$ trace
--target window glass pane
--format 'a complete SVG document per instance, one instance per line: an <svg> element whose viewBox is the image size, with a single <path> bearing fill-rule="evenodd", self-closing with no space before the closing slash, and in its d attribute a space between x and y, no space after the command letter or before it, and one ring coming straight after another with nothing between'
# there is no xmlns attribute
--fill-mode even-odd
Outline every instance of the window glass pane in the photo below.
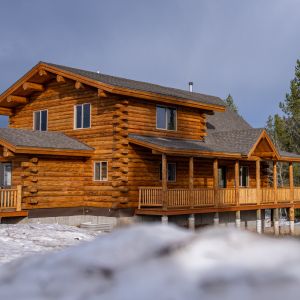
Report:
<svg viewBox="0 0 300 300"><path fill-rule="evenodd" d="M176 111L177 110L168 108L167 111L167 129L170 130L176 130Z"/></svg>
<svg viewBox="0 0 300 300"><path fill-rule="evenodd" d="M157 119L157 128L164 129L166 129L166 108L161 107L157 106L157 117L156 115Z"/></svg>
<svg viewBox="0 0 300 300"><path fill-rule="evenodd" d="M4 163L4 186L11 186L11 165L10 163L6 163L5 165Z"/></svg>
<svg viewBox="0 0 300 300"><path fill-rule="evenodd" d="M89 128L90 126L90 104L84 104L83 107L83 128Z"/></svg>
<svg viewBox="0 0 300 300"><path fill-rule="evenodd" d="M40 130L40 111L36 111L34 114L34 130Z"/></svg>
<svg viewBox="0 0 300 300"><path fill-rule="evenodd" d="M176 181L176 164L172 163L168 164L168 181Z"/></svg>
<svg viewBox="0 0 300 300"><path fill-rule="evenodd" d="M100 164L98 161L96 164L95 162L94 169L94 179L96 180L100 180Z"/></svg>
<svg viewBox="0 0 300 300"><path fill-rule="evenodd" d="M101 180L106 181L108 178L108 173L107 162L102 162L101 171Z"/></svg>
<svg viewBox="0 0 300 300"><path fill-rule="evenodd" d="M218 170L218 175L219 187L222 188L226 188L226 183L227 185L226 178L226 167L220 167Z"/></svg>
<svg viewBox="0 0 300 300"><path fill-rule="evenodd" d="M82 128L82 105L77 105L76 108L76 128Z"/></svg>
<svg viewBox="0 0 300 300"><path fill-rule="evenodd" d="M39 112L41 113L40 118L41 116L41 121L40 130L43 131L47 131L47 111L46 110Z"/></svg>

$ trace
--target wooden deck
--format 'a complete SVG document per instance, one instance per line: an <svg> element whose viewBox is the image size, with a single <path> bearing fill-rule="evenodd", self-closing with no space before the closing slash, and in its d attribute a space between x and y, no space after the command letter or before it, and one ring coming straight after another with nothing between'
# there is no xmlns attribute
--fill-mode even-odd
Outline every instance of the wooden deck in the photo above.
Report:
<svg viewBox="0 0 300 300"><path fill-rule="evenodd" d="M16 188L4 189L0 189L0 218L3 217L13 217L24 216L28 215L26 211L22 211L21 205L22 199L22 186L17 186Z"/></svg>
<svg viewBox="0 0 300 300"><path fill-rule="evenodd" d="M139 190L139 204L137 213L150 214L155 211L162 211L183 210L187 212L191 211L204 212L226 211L235 210L255 209L273 207L281 207L300 206L300 187L296 187L292 189L288 188L263 188L259 189L255 188L227 188L225 189L221 188L213 189L215 188L183 189L167 189L164 193L162 187L141 187Z"/></svg>

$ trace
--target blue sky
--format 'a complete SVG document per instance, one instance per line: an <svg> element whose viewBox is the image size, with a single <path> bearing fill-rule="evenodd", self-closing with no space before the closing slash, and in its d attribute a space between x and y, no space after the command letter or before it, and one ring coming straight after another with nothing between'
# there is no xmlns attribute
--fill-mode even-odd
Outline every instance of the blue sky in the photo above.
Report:
<svg viewBox="0 0 300 300"><path fill-rule="evenodd" d="M296 60L300 57L300 0L294 0L150 0L87 0L83 1L71 0L1 0L0 21L0 93L5 90L40 60L67 65L104 73L184 89L188 89L188 81L193 81L195 91L218 96L224 98L231 93L242 115L255 127L264 127L268 115L280 112L278 105L284 98L289 89L289 82L293 77ZM0 126L6 126L5 118L0 117Z"/></svg>

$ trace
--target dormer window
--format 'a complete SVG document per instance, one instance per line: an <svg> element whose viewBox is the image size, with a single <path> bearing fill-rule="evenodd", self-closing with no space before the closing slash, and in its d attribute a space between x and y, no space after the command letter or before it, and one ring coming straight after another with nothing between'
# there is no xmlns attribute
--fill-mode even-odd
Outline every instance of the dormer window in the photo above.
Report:
<svg viewBox="0 0 300 300"><path fill-rule="evenodd" d="M175 108L166 107L162 106L157 106L156 109L156 128L159 129L166 130L170 130L175 131L177 126L177 112Z"/></svg>
<svg viewBox="0 0 300 300"><path fill-rule="evenodd" d="M84 104L80 104L75 106L74 110L75 118L74 123L74 127L75 129L90 128L91 118L91 107L90 103L86 103Z"/></svg>
<svg viewBox="0 0 300 300"><path fill-rule="evenodd" d="M33 129L37 131L47 131L48 124L48 112L49 111L45 110L34 111Z"/></svg>

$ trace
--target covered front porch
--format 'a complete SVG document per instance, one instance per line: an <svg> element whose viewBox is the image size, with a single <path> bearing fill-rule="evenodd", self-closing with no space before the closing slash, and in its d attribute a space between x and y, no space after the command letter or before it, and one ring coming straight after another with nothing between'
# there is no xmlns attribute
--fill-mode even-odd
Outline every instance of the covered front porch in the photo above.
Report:
<svg viewBox="0 0 300 300"><path fill-rule="evenodd" d="M234 187L220 187L220 180L219 176L222 170L219 166L219 159L214 159L212 164L213 174L213 187L197 187L194 183L194 157L189 157L189 171L188 175L189 181L189 186L184 188L172 188L168 187L167 173L167 157L164 153L162 156L162 177L161 186L143 187L139 187L139 203L137 213L147 213L147 210L154 212L160 210L164 211L177 209L180 210L193 210L218 211L234 209L235 210L252 209L259 208L300 206L300 187L295 187L293 177L293 163L289 162L289 186L285 187L278 187L277 178L277 161L273 161L273 186L268 186L267 179L263 173L263 181L262 183L261 160L259 159L255 161L255 187L250 187L249 180L247 186L241 186L241 170L240 166L244 162L237 160L233 162L234 166Z"/></svg>

